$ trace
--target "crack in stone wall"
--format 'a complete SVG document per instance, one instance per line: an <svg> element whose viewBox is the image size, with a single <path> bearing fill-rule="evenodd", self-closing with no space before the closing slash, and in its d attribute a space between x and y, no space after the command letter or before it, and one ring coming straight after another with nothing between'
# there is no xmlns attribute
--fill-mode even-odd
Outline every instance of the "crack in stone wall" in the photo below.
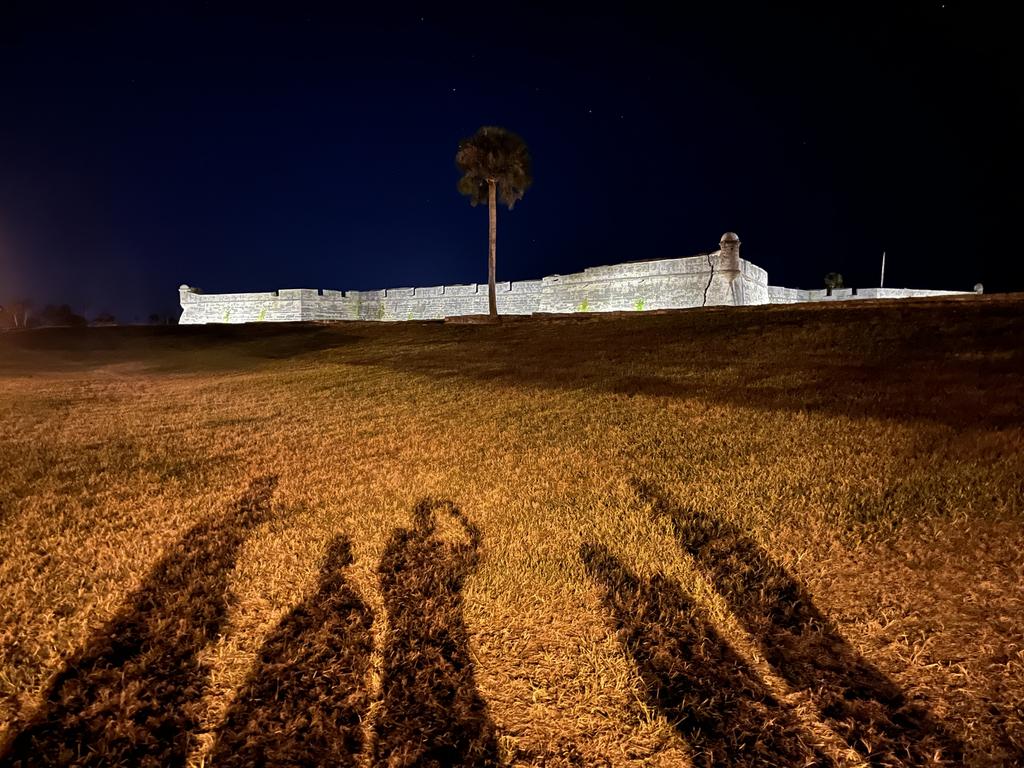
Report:
<svg viewBox="0 0 1024 768"><path fill-rule="evenodd" d="M714 278L714 265L712 259L712 254L708 253L707 258L708 264L710 271L708 282L704 289L702 307L707 307L707 295Z"/></svg>

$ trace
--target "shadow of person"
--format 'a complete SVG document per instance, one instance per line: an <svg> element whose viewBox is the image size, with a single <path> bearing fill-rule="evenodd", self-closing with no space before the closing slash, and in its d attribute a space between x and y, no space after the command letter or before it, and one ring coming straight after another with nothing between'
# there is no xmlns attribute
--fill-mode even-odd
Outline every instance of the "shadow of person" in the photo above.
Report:
<svg viewBox="0 0 1024 768"><path fill-rule="evenodd" d="M382 649L382 692L373 757L374 764L394 768L409 766L495 766L499 764L496 730L487 713L485 703L477 691L464 620L461 591L465 579L478 563L481 534L450 501L423 499L414 508L414 528L395 530L384 552L378 571L389 626ZM460 540L452 544L438 532L436 515L447 515L460 529Z"/></svg>
<svg viewBox="0 0 1024 768"><path fill-rule="evenodd" d="M37 716L15 736L0 761L0 766L69 765L184 766L191 736L199 724L197 711L207 686L207 669L197 661L197 654L221 631L227 611L228 575L234 566L239 549L251 529L270 518L276 476L253 478L246 492L223 513L195 525L158 561L129 602L56 677Z"/></svg>
<svg viewBox="0 0 1024 768"><path fill-rule="evenodd" d="M908 700L896 684L859 654L817 608L806 590L752 539L725 520L676 507L652 485L636 481L633 488L641 499L651 504L654 513L670 519L680 545L700 564L746 630L757 640L768 662L791 686L813 693L823 719L856 751L874 765L959 764L963 758L963 745L924 708Z"/></svg>
<svg viewBox="0 0 1024 768"><path fill-rule="evenodd" d="M347 581L343 569L352 563L351 542L341 535L329 544L317 591L286 615L263 645L253 672L227 713L210 756L213 766L356 766L363 747L362 723L370 701L366 677L371 663L373 613Z"/></svg>
<svg viewBox="0 0 1024 768"><path fill-rule="evenodd" d="M583 544L579 554L588 573L603 590L603 602L614 623L619 639L636 664L650 705L660 710L692 748L695 766L740 765L761 766L832 765L832 760L804 741L805 734L791 712L779 703L752 669L709 622L677 583L660 575L640 579L605 548L594 544Z"/></svg>

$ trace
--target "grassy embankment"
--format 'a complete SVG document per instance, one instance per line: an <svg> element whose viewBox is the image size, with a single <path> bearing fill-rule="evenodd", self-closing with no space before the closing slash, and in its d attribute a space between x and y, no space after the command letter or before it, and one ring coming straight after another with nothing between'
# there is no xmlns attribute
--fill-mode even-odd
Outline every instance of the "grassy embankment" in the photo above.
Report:
<svg viewBox="0 0 1024 768"><path fill-rule="evenodd" d="M255 758L368 764L671 765L693 762L919 764L935 758L996 766L1024 756L1024 300L993 298L689 311L673 314L513 321L497 327L430 324L73 329L0 334L0 735L0 766L30 754L61 760L241 765Z"/></svg>

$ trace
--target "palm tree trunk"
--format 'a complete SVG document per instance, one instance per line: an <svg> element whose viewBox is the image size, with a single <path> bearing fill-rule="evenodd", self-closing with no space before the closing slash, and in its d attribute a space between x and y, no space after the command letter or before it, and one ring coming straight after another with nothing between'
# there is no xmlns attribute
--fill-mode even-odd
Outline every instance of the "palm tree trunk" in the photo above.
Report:
<svg viewBox="0 0 1024 768"><path fill-rule="evenodd" d="M488 200L489 206L489 249L488 272L488 287L489 315L493 318L497 318L496 295L496 229L497 217L496 188L497 184L494 180L488 182L489 190Z"/></svg>

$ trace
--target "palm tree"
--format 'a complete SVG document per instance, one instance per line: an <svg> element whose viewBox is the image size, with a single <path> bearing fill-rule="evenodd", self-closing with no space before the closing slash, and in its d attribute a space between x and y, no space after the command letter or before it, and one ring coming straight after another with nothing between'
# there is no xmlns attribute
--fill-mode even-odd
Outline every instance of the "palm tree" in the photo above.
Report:
<svg viewBox="0 0 1024 768"><path fill-rule="evenodd" d="M501 201L511 210L532 183L531 161L527 147L521 137L503 128L492 126L480 127L474 135L460 142L455 159L457 167L463 174L458 183L459 192L468 196L473 207L487 200L489 210L489 263L488 277L489 317L497 319L495 286L497 200L499 193Z"/></svg>

